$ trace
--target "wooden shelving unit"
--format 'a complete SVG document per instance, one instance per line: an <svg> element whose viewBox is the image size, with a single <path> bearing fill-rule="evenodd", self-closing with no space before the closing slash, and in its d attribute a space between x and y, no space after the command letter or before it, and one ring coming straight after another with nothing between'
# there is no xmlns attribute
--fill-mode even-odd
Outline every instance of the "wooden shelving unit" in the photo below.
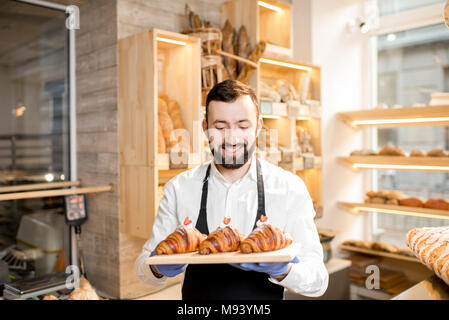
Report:
<svg viewBox="0 0 449 320"><path fill-rule="evenodd" d="M358 253L366 254L375 256L379 256L400 260L414 262L420 263L420 261L415 257L411 257L403 255L385 252L374 250L367 249L344 245L340 245L339 248L341 250Z"/></svg>
<svg viewBox="0 0 449 320"><path fill-rule="evenodd" d="M338 161L342 164L349 167L354 170L364 169L362 168L371 169L386 169L403 170L426 171L449 172L449 157L416 157L394 156L351 156L347 157L338 157Z"/></svg>
<svg viewBox="0 0 449 320"><path fill-rule="evenodd" d="M234 27L238 28L242 25L246 26L249 36L252 41L251 46L253 46L260 41L264 41L268 44L265 51L267 56L286 58L291 58L293 54L292 9L290 4L283 2L268 0L263 2L269 6L273 6L272 9L267 8L257 0L230 0L223 4L221 10L221 27L228 18Z"/></svg>
<svg viewBox="0 0 449 320"><path fill-rule="evenodd" d="M271 0L263 2L277 8L269 9L265 7L256 0L231 0L224 3L221 10L221 26L228 20L237 31L243 24L247 30L251 47L255 46L259 41L264 41L268 44L263 57L259 62L258 67L249 78L249 84L256 92L261 104L261 114L266 128L277 130L278 146L294 151L297 141L296 129L301 126L311 134L311 143L314 149L313 166L305 171L303 158L295 157L291 163L281 163L280 153L271 152L270 159L266 159L300 176L304 181L314 202L317 213L317 217L321 216L322 208L322 182L321 161L322 157L321 134L321 105L317 108L304 105L299 110L307 110L299 113L289 109L286 103L271 102L271 113L264 113L262 104L267 102L261 99L259 90L261 81L271 86L278 80L285 80L292 84L300 97L303 83L309 81L308 88L304 95L304 99L321 103L321 72L320 67L291 60L293 44L292 16L292 9L290 4Z"/></svg>
<svg viewBox="0 0 449 320"><path fill-rule="evenodd" d="M321 214L322 210L322 173L321 168L322 152L321 129L321 107L313 109L309 109L305 113L296 114L290 111L285 103L276 103L272 106L273 114L263 114L264 124L267 128L277 130L279 146L292 150L294 150L297 143L297 127L301 127L307 130L311 135L311 141L314 151L314 163L312 168L305 170L303 158L294 158L291 164L278 163L278 165L287 170L294 172L303 179L314 202L318 218ZM273 85L278 80L286 80L293 85L298 93L301 91L301 84L305 75L310 76L310 85L306 95L308 100L321 101L321 89L320 87L321 71L319 67L307 64L278 59L270 59L273 61L302 66L307 67L308 70L295 69L295 68L267 63L260 63L260 71L258 75L258 81L263 81L269 85Z"/></svg>
<svg viewBox="0 0 449 320"><path fill-rule="evenodd" d="M345 112L337 113L338 118L354 128L358 128L367 126L386 127L419 126L449 126L449 115L448 110L449 106L425 106L421 107L407 107L399 108L377 109L373 109Z"/></svg>
<svg viewBox="0 0 449 320"><path fill-rule="evenodd" d="M338 206L342 209L354 214L360 214L363 212L376 212L394 214L414 216L441 219L449 219L449 210L440 210L424 208L404 206L380 204L366 203L347 202L339 201Z"/></svg>
<svg viewBox="0 0 449 320"><path fill-rule="evenodd" d="M118 45L119 83L119 105L120 189L120 210L123 230L134 236L147 239L151 231L160 201L159 186L184 170L170 170L169 154L158 154L158 94L164 94L179 103L185 128L189 132L191 150L185 170L202 163L203 146L202 141L201 122L203 117L201 107L201 44L199 38L157 29L153 29L120 40Z"/></svg>

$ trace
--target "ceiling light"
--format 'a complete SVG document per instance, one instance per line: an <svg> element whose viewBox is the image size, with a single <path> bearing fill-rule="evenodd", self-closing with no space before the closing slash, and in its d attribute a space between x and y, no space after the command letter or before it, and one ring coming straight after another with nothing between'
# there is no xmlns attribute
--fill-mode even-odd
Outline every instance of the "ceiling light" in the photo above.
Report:
<svg viewBox="0 0 449 320"><path fill-rule="evenodd" d="M49 173L45 175L45 180L48 182L52 182L54 179L54 175L51 173Z"/></svg>
<svg viewBox="0 0 449 320"><path fill-rule="evenodd" d="M395 40L396 40L396 35L393 33L391 33L387 35L387 40L391 42Z"/></svg>

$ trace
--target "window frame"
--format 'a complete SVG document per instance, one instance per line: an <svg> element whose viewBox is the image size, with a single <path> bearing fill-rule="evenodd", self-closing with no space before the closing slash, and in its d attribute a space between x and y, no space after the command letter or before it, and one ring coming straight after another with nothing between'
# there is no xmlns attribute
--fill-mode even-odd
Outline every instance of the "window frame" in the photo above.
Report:
<svg viewBox="0 0 449 320"><path fill-rule="evenodd" d="M378 48L377 43L377 37L391 33L400 32L444 23L444 19L443 15L445 3L439 3L405 11L394 14L381 16L379 18L379 27L368 33L370 39L369 44L369 55L370 63L367 72L369 72L371 85L369 95L372 108L378 104L377 98L378 92L378 70L377 65L378 57L377 52ZM382 234L384 230L378 227L378 221L379 213L373 211L369 220L370 224L369 229L370 231L369 238L377 237L377 235ZM378 174L377 170L370 170L367 183L370 187L370 190L378 190ZM376 127L372 127L367 130L371 148L376 148L378 143L377 138L378 132Z"/></svg>

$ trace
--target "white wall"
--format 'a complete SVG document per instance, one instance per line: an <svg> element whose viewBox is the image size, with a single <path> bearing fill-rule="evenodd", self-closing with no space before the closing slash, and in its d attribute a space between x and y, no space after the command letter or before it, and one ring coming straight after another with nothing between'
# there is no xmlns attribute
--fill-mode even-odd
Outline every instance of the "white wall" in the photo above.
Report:
<svg viewBox="0 0 449 320"><path fill-rule="evenodd" d="M369 39L359 33L350 34L347 28L348 21L354 18L363 11L358 3L347 4L343 1L325 0L312 0L311 5L311 15L312 63L321 67L322 95L323 112L322 125L323 161L323 185L324 213L323 218L317 221L318 227L340 231L333 243L334 255L339 256L338 251L335 247L347 239L370 239L369 224L369 214L358 216L352 214L337 207L337 201L361 201L366 190L369 176L367 172L356 173L341 165L337 161L337 156L345 156L355 149L359 149L368 143L368 135L353 129L336 119L336 113L370 107L369 86L369 50L368 43Z"/></svg>

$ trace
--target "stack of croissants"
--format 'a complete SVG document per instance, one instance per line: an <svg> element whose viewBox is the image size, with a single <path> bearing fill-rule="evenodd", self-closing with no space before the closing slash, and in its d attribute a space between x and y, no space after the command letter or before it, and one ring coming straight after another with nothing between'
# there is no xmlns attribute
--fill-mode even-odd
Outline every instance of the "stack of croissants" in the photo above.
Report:
<svg viewBox="0 0 449 320"><path fill-rule="evenodd" d="M218 228L207 236L203 234L195 228L180 226L164 240L160 242L156 248L156 255L183 253L192 252L196 251L200 254L205 255L216 253L238 251L242 253L254 253L278 250L288 246L293 242L289 235L278 228L268 223L262 223L267 220L263 215L260 221L263 222L245 238L237 229L227 225L229 218L225 218L225 226Z"/></svg>

